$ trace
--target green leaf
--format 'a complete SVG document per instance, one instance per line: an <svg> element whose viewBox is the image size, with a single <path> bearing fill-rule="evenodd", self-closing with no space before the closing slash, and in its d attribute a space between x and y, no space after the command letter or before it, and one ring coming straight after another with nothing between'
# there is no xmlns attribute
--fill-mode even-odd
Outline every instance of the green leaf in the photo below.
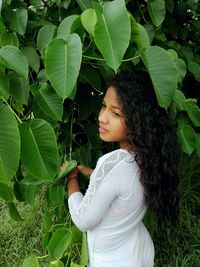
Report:
<svg viewBox="0 0 200 267"><path fill-rule="evenodd" d="M82 241L81 255L80 264L87 265L88 261L88 252L87 241L87 237L85 232L83 232Z"/></svg>
<svg viewBox="0 0 200 267"><path fill-rule="evenodd" d="M40 267L37 257L34 255L32 255L28 257L23 261L23 263L22 267Z"/></svg>
<svg viewBox="0 0 200 267"><path fill-rule="evenodd" d="M0 47L2 47L8 45L12 45L18 47L19 45L19 41L17 36L16 33L12 32L14 33L10 33L6 32L4 34L3 32L0 36Z"/></svg>
<svg viewBox="0 0 200 267"><path fill-rule="evenodd" d="M72 235L72 242L73 244L77 243L81 243L82 239L82 232L74 225L70 228L69 229Z"/></svg>
<svg viewBox="0 0 200 267"><path fill-rule="evenodd" d="M64 265L62 261L58 260L50 262L50 267L64 267Z"/></svg>
<svg viewBox="0 0 200 267"><path fill-rule="evenodd" d="M124 0L117 0L105 3L102 8L99 4L95 3L94 4L95 9L97 16L98 21L94 31L94 39L97 46L100 51L105 59L108 66L110 67L116 72L121 63L125 52L128 47L130 39L131 30L130 21L128 13L126 9Z"/></svg>
<svg viewBox="0 0 200 267"><path fill-rule="evenodd" d="M73 160L69 161L70 162L66 161L65 161L62 167L63 167L61 171L59 172L58 176L55 180L55 184L63 183L65 179L65 176L69 174L77 165L77 161Z"/></svg>
<svg viewBox="0 0 200 267"><path fill-rule="evenodd" d="M82 46L80 38L77 34L70 34L66 42L62 39L55 39L49 44L47 48L46 59L46 67L47 75L53 87L59 96L60 96L64 99L70 96L73 90L76 83L80 68L82 56L82 50L81 46Z"/></svg>
<svg viewBox="0 0 200 267"><path fill-rule="evenodd" d="M180 110L185 110L186 108L186 99L184 95L180 90L177 90L175 91L174 100L176 104L177 109Z"/></svg>
<svg viewBox="0 0 200 267"><path fill-rule="evenodd" d="M194 125L195 126L197 127L200 126L200 109L195 103L191 102L187 102L186 106L186 110L188 115L190 119Z"/></svg>
<svg viewBox="0 0 200 267"><path fill-rule="evenodd" d="M29 173L38 178L38 180L44 181L48 181L53 180L58 169L58 150L56 142L56 137L54 132L51 126L45 120L37 119L30 122L30 124L26 122L21 124L19 130L20 128L21 141L22 145L21 146L21 156L22 162Z"/></svg>
<svg viewBox="0 0 200 267"><path fill-rule="evenodd" d="M32 185L26 185L25 196L25 197L27 201L30 205L34 205L34 203L38 187L39 186L35 185L31 184Z"/></svg>
<svg viewBox="0 0 200 267"><path fill-rule="evenodd" d="M187 68L185 62L181 59L179 58L175 60L175 63L177 68L178 74L178 81L181 83L183 80L187 72Z"/></svg>
<svg viewBox="0 0 200 267"><path fill-rule="evenodd" d="M28 104L29 96L29 83L27 79L25 79L17 74L18 73L11 73L8 75L9 87L10 92L16 101L18 101L18 103L27 105Z"/></svg>
<svg viewBox="0 0 200 267"><path fill-rule="evenodd" d="M22 47L21 49L22 53L26 56L29 66L37 73L39 72L40 64L40 59L34 48L30 47Z"/></svg>
<svg viewBox="0 0 200 267"><path fill-rule="evenodd" d="M91 9L86 9L81 15L81 21L83 26L88 33L92 35L94 34L94 29L97 22L97 18L95 10L90 8Z"/></svg>
<svg viewBox="0 0 200 267"><path fill-rule="evenodd" d="M9 85L8 80L6 76L3 72L0 72L0 96L1 96L5 98L6 98L8 97L10 92L9 91Z"/></svg>
<svg viewBox="0 0 200 267"><path fill-rule="evenodd" d="M200 159L200 134L196 134L196 150L199 157Z"/></svg>
<svg viewBox="0 0 200 267"><path fill-rule="evenodd" d="M90 0L77 0L78 5L79 5L83 12L83 10L93 7L92 6L92 1Z"/></svg>
<svg viewBox="0 0 200 267"><path fill-rule="evenodd" d="M188 69L191 73L193 73L194 76L196 80L200 82L200 65L197 63L193 61L192 60L189 64Z"/></svg>
<svg viewBox="0 0 200 267"><path fill-rule="evenodd" d="M137 23L133 17L131 17L131 40L137 44L138 48L142 49L147 48L150 44L149 38L148 34L146 30L141 24Z"/></svg>
<svg viewBox="0 0 200 267"><path fill-rule="evenodd" d="M50 211L45 211L43 218L43 225L44 227L46 232L49 231L53 224L52 218L50 213L48 212Z"/></svg>
<svg viewBox="0 0 200 267"><path fill-rule="evenodd" d="M51 118L57 121L57 120L62 121L63 109L62 99L58 96L49 84L45 83L38 87L38 86L34 84L31 88L31 90L38 104L44 113L50 117Z"/></svg>
<svg viewBox="0 0 200 267"><path fill-rule="evenodd" d="M85 267L85 265L74 263L72 260L70 266L71 267Z"/></svg>
<svg viewBox="0 0 200 267"><path fill-rule="evenodd" d="M14 196L13 191L11 187L12 186L5 185L7 184L0 183L0 198L1 198L6 201L8 202L12 202L14 200Z"/></svg>
<svg viewBox="0 0 200 267"><path fill-rule="evenodd" d="M163 0L149 0L147 5L149 14L154 25L157 27L162 23L165 17L165 1Z"/></svg>
<svg viewBox="0 0 200 267"><path fill-rule="evenodd" d="M23 184L23 183L16 181L14 183L13 189L16 199L21 202L25 202L26 200L25 195L26 185Z"/></svg>
<svg viewBox="0 0 200 267"><path fill-rule="evenodd" d="M26 58L23 54L17 47L9 45L5 46L0 49L0 57L6 67L15 71L21 76L25 78L26 80L28 77L28 63Z"/></svg>
<svg viewBox="0 0 200 267"><path fill-rule="evenodd" d="M74 27L76 23L75 23L79 17L78 15L73 15L66 17L60 24L57 31L57 38L61 38L65 40L67 40L67 39L72 32L74 31Z"/></svg>
<svg viewBox="0 0 200 267"><path fill-rule="evenodd" d="M14 203L12 202L8 202L6 203L9 209L9 212L12 219L19 222L23 221L23 220L20 215Z"/></svg>
<svg viewBox="0 0 200 267"><path fill-rule="evenodd" d="M20 138L19 131L18 129L16 120L13 114L8 107L3 104L0 103L0 157L0 181L4 183L9 183L9 182L13 177L18 169L20 153Z"/></svg>
<svg viewBox="0 0 200 267"><path fill-rule="evenodd" d="M168 52L161 48L156 46L149 46L144 52L142 56L142 59L149 73L154 87L158 102L161 107L167 108L169 105L174 96L177 86L177 70L174 62Z"/></svg>
<svg viewBox="0 0 200 267"><path fill-rule="evenodd" d="M48 44L53 38L55 34L56 30L56 26L52 25L46 25L42 27L39 31L37 37L37 45L39 49L40 52L42 52L42 49L46 47L47 44L48 46Z"/></svg>
<svg viewBox="0 0 200 267"><path fill-rule="evenodd" d="M48 247L47 247L50 253L55 257L61 257L66 250L69 246L71 242L71 233L66 229L59 229L55 231L49 242Z"/></svg>
<svg viewBox="0 0 200 267"><path fill-rule="evenodd" d="M190 155L191 155L194 150L196 146L196 141L195 132L191 126L187 125L182 125L181 127L179 126L178 130L178 134L181 145L182 150L186 153Z"/></svg>
<svg viewBox="0 0 200 267"><path fill-rule="evenodd" d="M49 187L49 199L59 208L61 208L62 207L64 203L65 193L64 186L62 185L53 185Z"/></svg>
<svg viewBox="0 0 200 267"><path fill-rule="evenodd" d="M27 23L28 19L28 14L27 9L21 8L19 9L13 10L9 10L6 14L7 20L8 18L9 23L13 30L17 32L18 34L23 35L25 34L26 30Z"/></svg>

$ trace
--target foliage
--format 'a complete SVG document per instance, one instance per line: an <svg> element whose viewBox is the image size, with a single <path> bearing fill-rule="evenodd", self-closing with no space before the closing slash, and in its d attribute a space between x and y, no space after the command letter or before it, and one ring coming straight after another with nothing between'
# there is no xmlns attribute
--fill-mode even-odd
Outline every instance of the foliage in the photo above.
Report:
<svg viewBox="0 0 200 267"><path fill-rule="evenodd" d="M132 68L145 69L149 72L159 104L168 111L175 125L183 152L192 156L196 151L200 158L200 112L198 98L200 94L200 70L200 27L199 23L200 9L199 0L178 1L168 0L132 1L116 0L112 1L34 0L27 1L11 0L1 1L0 39L0 175L1 186L0 197L6 201L12 218L19 221L23 219L17 210L14 200L24 202L33 203L38 189L45 182L47 186L47 192L46 197L49 204L49 210L44 217L44 226L46 230L44 245L55 258L51 265L58 266L69 263L73 267L73 259L70 248L73 243L74 230L70 226L66 227L64 220L67 211L66 198L63 184L55 183L60 174L60 166L64 160L70 161L74 159L79 163L94 167L97 159L104 149L109 149L98 140L96 119L101 102L102 89L105 84L105 80L112 74L122 69ZM59 235L64 236L59 251L55 243ZM31 267L31 262L37 260L33 256L23 264ZM81 179L81 186L83 191L87 182ZM76 242L81 242L81 237Z"/></svg>

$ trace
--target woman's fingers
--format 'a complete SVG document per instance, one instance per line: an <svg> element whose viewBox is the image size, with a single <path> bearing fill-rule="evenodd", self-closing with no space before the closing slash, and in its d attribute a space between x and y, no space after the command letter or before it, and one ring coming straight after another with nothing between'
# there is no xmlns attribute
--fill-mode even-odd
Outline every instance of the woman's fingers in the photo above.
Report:
<svg viewBox="0 0 200 267"><path fill-rule="evenodd" d="M85 176L90 176L92 173L93 171L94 170L83 165L78 165L79 172L83 174Z"/></svg>

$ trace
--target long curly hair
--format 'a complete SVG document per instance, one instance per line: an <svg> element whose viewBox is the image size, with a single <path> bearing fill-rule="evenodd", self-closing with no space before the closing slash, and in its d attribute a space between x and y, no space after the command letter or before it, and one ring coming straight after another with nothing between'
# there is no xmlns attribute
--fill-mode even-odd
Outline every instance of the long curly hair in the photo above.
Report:
<svg viewBox="0 0 200 267"><path fill-rule="evenodd" d="M156 216L159 227L160 226L177 222L179 211L179 204L178 185L179 181L178 172L178 144L175 130L170 120L167 110L159 106L148 72L143 71L124 71L112 77L106 87L113 86L116 90L117 96L122 106L123 112L125 116L125 122L127 129L127 142L136 150L135 157L136 162L139 164L141 173L141 183L143 184L147 203L154 212Z"/></svg>

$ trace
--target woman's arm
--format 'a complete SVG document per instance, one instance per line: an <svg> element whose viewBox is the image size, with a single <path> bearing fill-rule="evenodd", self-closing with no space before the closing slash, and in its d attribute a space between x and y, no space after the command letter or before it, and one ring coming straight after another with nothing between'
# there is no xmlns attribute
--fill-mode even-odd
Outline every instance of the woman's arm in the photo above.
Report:
<svg viewBox="0 0 200 267"><path fill-rule="evenodd" d="M93 169L87 167L82 165L79 165L71 172L70 173L67 177L68 196L69 198L73 193L77 192L80 192L80 189L78 181L77 176L79 172L83 174L83 175L88 177L92 174L93 170Z"/></svg>

